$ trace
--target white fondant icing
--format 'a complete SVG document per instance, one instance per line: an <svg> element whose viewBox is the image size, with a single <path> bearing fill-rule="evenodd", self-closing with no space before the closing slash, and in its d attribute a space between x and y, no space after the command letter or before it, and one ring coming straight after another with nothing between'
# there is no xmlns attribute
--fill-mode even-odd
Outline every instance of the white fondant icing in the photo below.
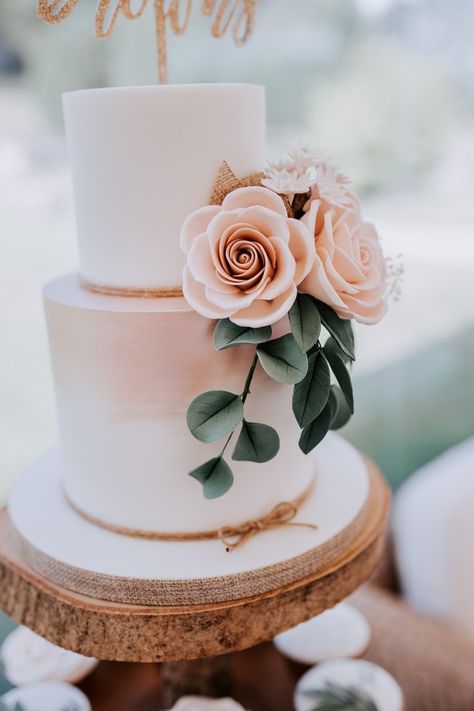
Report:
<svg viewBox="0 0 474 711"><path fill-rule="evenodd" d="M48 641L24 626L19 626L10 633L1 646L0 657L3 667L4 674L11 684L18 686L44 681L62 681L74 684L79 682L95 668L99 662L95 659L90 658L62 648Z"/></svg>
<svg viewBox="0 0 474 711"><path fill-rule="evenodd" d="M187 474L196 467L221 452L223 441L208 446L196 440L187 429L186 412L192 400L203 391L216 388L241 393L254 353L254 348L244 346L219 352L214 349L212 338L214 322L199 316L180 298L139 299L91 294L81 288L75 275L52 282L44 292L58 407L64 482L69 497L84 512L108 523L142 530L196 532L235 524L267 514L277 503L294 499L307 487L314 475L314 455L305 456L298 447L300 431L292 412L292 388L272 381L259 365L246 406L246 419L271 425L280 433L281 446L278 456L266 464L232 462L235 479L234 487L223 497L212 501L204 500L201 485ZM276 327L274 331L290 328L287 320Z"/></svg>
<svg viewBox="0 0 474 711"><path fill-rule="evenodd" d="M265 162L265 94L262 86L243 84L200 84L97 89L68 93L63 96L66 131L74 188L81 271L85 279L103 285L133 288L160 288L180 285L184 259L179 246L180 227L189 213L208 203L220 164L225 159L240 178L263 168Z"/></svg>
<svg viewBox="0 0 474 711"><path fill-rule="evenodd" d="M261 533L229 555L220 541L182 542L149 541L115 534L91 524L72 510L65 499L62 487L62 471L58 451L51 452L36 463L20 477L12 491L8 505L13 524L23 538L39 550L54 559L92 572L150 580L156 579L185 580L227 575L255 570L293 558L327 542L353 522L367 502L370 486L368 473L361 457L351 445L336 435L330 434L318 449L315 465L318 471L317 485L311 497L302 507L296 520L317 522L318 530L299 527L284 527L272 529Z"/></svg>
<svg viewBox="0 0 474 711"><path fill-rule="evenodd" d="M346 603L341 603L334 608L326 611L310 620L299 625L279 635L274 639L274 643L281 653L290 658L303 664L312 665L332 659L357 657L363 654L368 646L371 634L369 624L365 617L354 607Z"/></svg>
<svg viewBox="0 0 474 711"><path fill-rule="evenodd" d="M328 683L345 688L355 688L369 696L378 711L402 711L403 705L403 694L397 681L384 669L372 663L362 660L347 660L343 659L325 662L309 670L299 681L295 693L295 711L316 711L319 707L318 703L304 692L326 689Z"/></svg>
<svg viewBox="0 0 474 711"><path fill-rule="evenodd" d="M74 711L91 711L91 705L84 693L72 685L61 682L41 682L43 683L33 684L14 689L5 694L0 698L6 707L14 711L17 704L25 711L65 711L68 709L74 709Z"/></svg>

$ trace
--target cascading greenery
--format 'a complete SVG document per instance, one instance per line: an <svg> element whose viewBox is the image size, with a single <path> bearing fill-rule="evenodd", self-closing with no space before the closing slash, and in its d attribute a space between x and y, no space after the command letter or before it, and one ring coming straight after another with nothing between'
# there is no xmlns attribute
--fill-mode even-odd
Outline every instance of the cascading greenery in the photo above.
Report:
<svg viewBox="0 0 474 711"><path fill-rule="evenodd" d="M354 411L354 400L349 366L355 359L353 330L350 321L342 319L327 305L306 294L299 294L288 315L292 332L272 340L272 327L250 328L238 326L228 319L219 320L214 332L214 346L219 351L243 345L255 345L255 351L241 394L218 390L206 391L194 399L187 412L187 423L190 431L200 442L213 443L227 436L220 454L197 467L189 474L202 484L205 498L212 499L222 496L231 488L234 478L232 471L224 456L239 427L239 433L232 452L232 460L260 463L268 462L277 455L280 445L279 434L267 424L248 421L245 417L245 405L250 392L255 371L259 364L271 378L281 384L294 386L292 408L301 431L299 442L300 449L307 455L319 444L330 429L338 429L345 425ZM326 341L322 342L323 327L326 334Z"/></svg>

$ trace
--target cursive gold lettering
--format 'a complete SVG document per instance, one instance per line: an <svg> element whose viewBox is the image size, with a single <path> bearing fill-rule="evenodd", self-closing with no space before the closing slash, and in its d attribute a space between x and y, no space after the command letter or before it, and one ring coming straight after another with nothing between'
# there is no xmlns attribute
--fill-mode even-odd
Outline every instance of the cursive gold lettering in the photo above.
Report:
<svg viewBox="0 0 474 711"><path fill-rule="evenodd" d="M214 37L219 38L224 36L232 25L232 37L239 47L247 42L254 29L257 0L202 0L202 13L212 18L211 32ZM158 73L160 82L165 83L167 79L167 23L176 35L183 35L189 27L193 4L193 0L152 0L154 9L156 37L158 56ZM148 4L148 0L99 0L95 18L96 34L100 39L109 37L120 14L131 21L142 16ZM38 0L38 16L49 23L60 23L69 16L78 4L80 0Z"/></svg>
<svg viewBox="0 0 474 711"><path fill-rule="evenodd" d="M107 38L111 35L118 17L121 12L126 18L131 20L136 19L142 15L147 5L148 0L141 0L141 4L139 4L136 10L132 10L130 0L118 0L115 4L115 9L112 10L113 4L110 0L100 0L98 6L96 17L96 35L100 38Z"/></svg>
<svg viewBox="0 0 474 711"><path fill-rule="evenodd" d="M49 23L58 23L67 18L79 2L79 0L39 0L38 5L38 16Z"/></svg>

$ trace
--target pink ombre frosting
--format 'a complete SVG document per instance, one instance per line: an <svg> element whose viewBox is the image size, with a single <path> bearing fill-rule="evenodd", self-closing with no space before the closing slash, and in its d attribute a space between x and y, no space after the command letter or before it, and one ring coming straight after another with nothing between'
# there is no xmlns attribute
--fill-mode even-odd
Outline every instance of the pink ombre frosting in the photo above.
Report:
<svg viewBox="0 0 474 711"><path fill-rule="evenodd" d="M379 321L386 312L385 291L386 267L377 232L372 224L364 222L356 201L352 207L344 208L334 206L329 209L323 200L314 200L302 221L314 236L316 247L316 257L312 268L301 285L300 290L311 294L334 309L341 318L354 319L362 323L373 324Z"/></svg>
<svg viewBox="0 0 474 711"><path fill-rule="evenodd" d="M212 335L215 323L194 312L182 298L135 298L96 295L80 288L77 277L70 276L52 282L45 290L45 303L58 408L64 485L69 498L83 511L108 523L142 530L177 531L196 531L241 523L245 520L263 516L278 502L291 500L301 493L314 475L314 459L304 455L298 447L299 428L291 413L292 390L273 381L259 368L255 376L255 397L249 397L246 406L249 420L269 424L279 432L281 448L274 460L257 466L250 462L232 462L236 482L224 498L211 501L204 500L201 485L188 475L193 468L221 452L223 441L208 446L196 440L189 431L186 422L186 412L190 402L203 391L224 388L237 393L242 391L254 353L252 347L243 346L218 352L214 349ZM284 322L275 325L275 335L281 335L289 325Z"/></svg>
<svg viewBox="0 0 474 711"><path fill-rule="evenodd" d="M234 322L243 326L256 327L273 324L286 315L295 300L298 286L310 271L315 257L314 239L307 226L302 222L288 217L284 202L275 192L263 187L249 187L235 190L227 195L221 206L206 206L191 214L184 223L181 235L181 247L188 256L183 278L184 295L190 305L203 316L216 319L228 317Z"/></svg>

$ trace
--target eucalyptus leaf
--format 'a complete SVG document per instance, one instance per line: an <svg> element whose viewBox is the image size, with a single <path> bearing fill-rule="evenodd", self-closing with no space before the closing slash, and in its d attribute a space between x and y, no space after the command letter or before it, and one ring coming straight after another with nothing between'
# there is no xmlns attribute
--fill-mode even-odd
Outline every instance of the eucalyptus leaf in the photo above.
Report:
<svg viewBox="0 0 474 711"><path fill-rule="evenodd" d="M300 449L306 454L312 451L324 438L328 432L331 424L331 408L329 402L319 416L303 429L299 442Z"/></svg>
<svg viewBox="0 0 474 711"><path fill-rule="evenodd" d="M351 412L344 395L341 389L334 385L332 385L328 403L331 410L331 419L330 430L338 430L345 426L351 417Z"/></svg>
<svg viewBox="0 0 474 711"><path fill-rule="evenodd" d="M304 379L295 385L292 404L294 413L299 425L303 428L317 418L322 412L328 401L331 383L329 365L323 353L318 350L309 357L308 362L308 371Z"/></svg>
<svg viewBox="0 0 474 711"><path fill-rule="evenodd" d="M243 418L243 406L240 396L230 392L217 390L203 393L194 399L188 409L187 416L187 424L194 437L203 442L208 443L214 442L235 429Z"/></svg>
<svg viewBox="0 0 474 711"><path fill-rule="evenodd" d="M351 360L355 360L354 337L352 327L350 320L340 318L333 309L322 302L317 301L318 309L321 317L322 323L329 333L333 337L344 352Z"/></svg>
<svg viewBox="0 0 474 711"><path fill-rule="evenodd" d="M221 455L208 461L198 467L188 474L203 485L203 491L205 499L215 499L224 495L232 487L234 479L232 471Z"/></svg>
<svg viewBox="0 0 474 711"><path fill-rule="evenodd" d="M287 334L279 338L257 346L257 353L260 363L269 376L278 382L285 384L294 384L300 381L305 377L308 367L308 362L306 354L300 348L291 334Z"/></svg>
<svg viewBox="0 0 474 711"><path fill-rule="evenodd" d="M336 350L332 348L327 348L325 344L324 349L324 353L343 393L351 414L354 414L354 402L353 389L350 375L342 358Z"/></svg>
<svg viewBox="0 0 474 711"><path fill-rule="evenodd" d="M336 352L340 357L346 365L352 365L353 361L340 347L335 339L331 335L329 337L324 345L324 350L327 354L327 351Z"/></svg>
<svg viewBox="0 0 474 711"><path fill-rule="evenodd" d="M226 318L219 321L216 326L214 333L214 345L217 351L223 350L234 346L246 344L258 344L269 340L272 335L272 328L268 326L257 328L243 327L233 323L230 319Z"/></svg>
<svg viewBox="0 0 474 711"><path fill-rule="evenodd" d="M308 295L299 293L292 307L289 312L289 318L293 335L297 343L304 352L308 351L317 343L321 330L321 319L317 305L314 299Z"/></svg>
<svg viewBox="0 0 474 711"><path fill-rule="evenodd" d="M253 422L249 422L244 419L242 425L242 429L233 453L232 459L238 461L246 461L259 463L263 463L269 461L275 457L279 451L280 445L279 436L275 429L267 425Z"/></svg>

